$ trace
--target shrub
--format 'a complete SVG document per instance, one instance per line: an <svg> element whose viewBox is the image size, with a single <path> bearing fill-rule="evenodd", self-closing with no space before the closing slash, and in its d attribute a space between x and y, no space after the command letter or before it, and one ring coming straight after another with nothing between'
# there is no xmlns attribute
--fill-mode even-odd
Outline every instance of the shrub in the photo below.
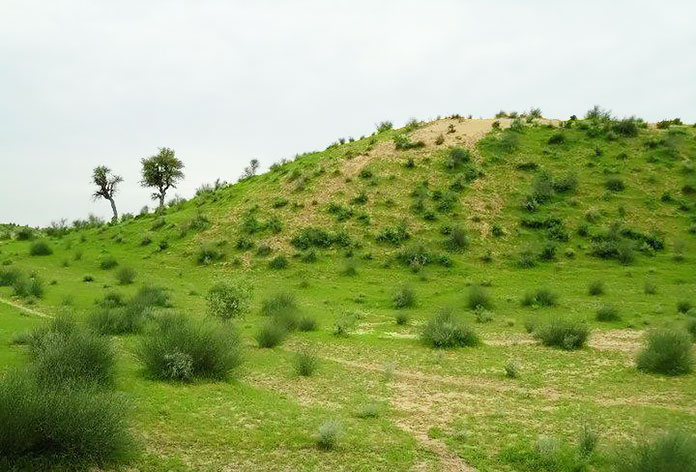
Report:
<svg viewBox="0 0 696 472"><path fill-rule="evenodd" d="M692 302L689 300L683 299L685 300L682 300L678 301L676 306L679 313L687 313L693 306Z"/></svg>
<svg viewBox="0 0 696 472"><path fill-rule="evenodd" d="M34 231L30 228L26 227L22 227L15 232L15 236L17 240L22 241L30 240L33 239L34 235Z"/></svg>
<svg viewBox="0 0 696 472"><path fill-rule="evenodd" d="M464 251L469 248L470 243L470 239L467 231L463 228L459 226L454 226L451 230L447 236L445 243L445 247L449 250L453 252L460 252Z"/></svg>
<svg viewBox="0 0 696 472"><path fill-rule="evenodd" d="M523 298L521 302L523 306L537 306L548 307L557 305L558 295L554 292L549 289L545 288L541 288L531 292L527 292Z"/></svg>
<svg viewBox="0 0 696 472"><path fill-rule="evenodd" d="M409 308L415 306L416 302L416 297L415 293L412 288L405 286L396 290L393 296L392 300L394 308L398 309Z"/></svg>
<svg viewBox="0 0 696 472"><path fill-rule="evenodd" d="M547 322L538 324L534 329L533 334L543 345L547 346L556 347L566 350L573 350L583 348L589 335L589 329L584 324L563 318L554 318Z"/></svg>
<svg viewBox="0 0 696 472"><path fill-rule="evenodd" d="M272 348L282 343L286 337L288 332L286 327L281 323L275 320L271 320L260 327L255 336L255 338L260 348Z"/></svg>
<svg viewBox="0 0 696 472"><path fill-rule="evenodd" d="M318 359L315 353L310 350L305 348L296 353L294 361L295 370L298 375L307 377L312 375L316 370L318 366Z"/></svg>
<svg viewBox="0 0 696 472"><path fill-rule="evenodd" d="M605 291L604 282L599 280L595 280L590 283L588 287L588 291L589 295L594 296L598 296L603 295Z"/></svg>
<svg viewBox="0 0 696 472"><path fill-rule="evenodd" d="M100 261L100 268L103 270L108 270L112 269L118 265L118 261L114 258L110 256L106 257Z"/></svg>
<svg viewBox="0 0 696 472"><path fill-rule="evenodd" d="M403 222L393 227L386 228L381 232L377 235L376 240L379 242L388 243L397 246L410 238L410 235L407 228L405 223Z"/></svg>
<svg viewBox="0 0 696 472"><path fill-rule="evenodd" d="M22 275L18 269L12 268L8 268L2 267L4 268L0 268L0 287L8 286L12 286Z"/></svg>
<svg viewBox="0 0 696 472"><path fill-rule="evenodd" d="M22 275L15 279L12 285L14 295L23 298L31 297L42 298L45 292L43 281L37 275L27 276Z"/></svg>
<svg viewBox="0 0 696 472"><path fill-rule="evenodd" d="M196 255L196 259L199 264L203 264L205 265L222 260L226 256L216 245L208 243L201 246L198 250Z"/></svg>
<svg viewBox="0 0 696 472"><path fill-rule="evenodd" d="M425 143L422 141L411 141L407 135L403 134L398 134L393 137L393 141L395 145L395 150L404 150L421 148L425 146Z"/></svg>
<svg viewBox="0 0 696 472"><path fill-rule="evenodd" d="M128 285L133 283L135 279L136 274L135 270L129 267L122 267L117 271L116 276L117 281L121 285Z"/></svg>
<svg viewBox="0 0 696 472"><path fill-rule="evenodd" d="M625 189L625 185L622 179L614 177L615 178L610 178L605 181L605 188L610 191L615 192L619 192L624 190Z"/></svg>
<svg viewBox="0 0 696 472"><path fill-rule="evenodd" d="M492 309L493 305L491 298L488 292L484 287L478 285L474 285L469 288L467 296L467 307L471 310L475 310L479 308Z"/></svg>
<svg viewBox="0 0 696 472"><path fill-rule="evenodd" d="M480 343L479 339L475 332L463 324L461 320L450 310L442 310L439 314L430 319L427 323L422 333L421 338L425 344L435 348L448 348L466 346L475 346Z"/></svg>
<svg viewBox="0 0 696 472"><path fill-rule="evenodd" d="M144 286L138 290L131 301L132 304L150 307L171 307L170 297L167 291L163 288L155 286Z"/></svg>
<svg viewBox="0 0 696 472"><path fill-rule="evenodd" d="M35 241L31 244L29 252L31 256L43 256L50 255L54 252L46 241Z"/></svg>
<svg viewBox="0 0 696 472"><path fill-rule="evenodd" d="M357 318L354 313L346 312L339 316L334 325L333 334L336 336L347 336L357 323Z"/></svg>
<svg viewBox="0 0 696 472"><path fill-rule="evenodd" d="M505 364L504 369L506 377L511 378L518 378L520 373L520 369L518 364L513 361L509 361Z"/></svg>
<svg viewBox="0 0 696 472"><path fill-rule="evenodd" d="M696 318L692 317L687 320L685 327L687 331L692 337L693 340L696 341Z"/></svg>
<svg viewBox="0 0 696 472"><path fill-rule="evenodd" d="M686 332L679 330L662 329L653 331L648 334L646 344L643 349L639 354L637 360L637 366L639 370L646 372L668 375L677 375L686 374L692 371L693 359L690 336Z"/></svg>
<svg viewBox="0 0 696 472"><path fill-rule="evenodd" d="M109 385L113 383L115 368L115 358L113 349L108 338L99 336L75 325L67 330L63 328L57 328L55 323L70 323L64 320L55 320L50 328L37 331L32 336L30 347L33 356L35 373L39 382L54 386L67 384L77 386L87 383L102 385Z"/></svg>
<svg viewBox="0 0 696 472"><path fill-rule="evenodd" d="M548 144L560 144L564 143L566 140L564 133L558 132L554 134L548 139Z"/></svg>
<svg viewBox="0 0 696 472"><path fill-rule="evenodd" d="M124 306L120 306L103 307L89 314L87 321L93 330L101 334L109 334L114 335L140 332L146 320L146 307L141 305L129 304Z"/></svg>
<svg viewBox="0 0 696 472"><path fill-rule="evenodd" d="M320 450L332 450L337 446L344 433L342 424L337 420L332 419L324 422L319 426L317 434L316 443Z"/></svg>
<svg viewBox="0 0 696 472"><path fill-rule="evenodd" d="M212 286L209 290L206 297L209 314L224 320L235 318L239 318L249 311L252 294L252 290L250 285L245 283L240 283L234 284L229 282L219 281Z"/></svg>
<svg viewBox="0 0 696 472"><path fill-rule="evenodd" d="M342 275L347 276L353 277L357 275L358 274L357 267L357 263L352 260L348 260L344 262L341 272Z"/></svg>
<svg viewBox="0 0 696 472"><path fill-rule="evenodd" d="M409 316L407 312L406 312L400 311L402 312L397 312L395 319L397 325L405 325L407 324L409 320Z"/></svg>
<svg viewBox="0 0 696 472"><path fill-rule="evenodd" d="M471 163L471 154L469 150L465 148L461 147L452 147L449 151L447 157L446 166L450 169L457 169L464 165Z"/></svg>
<svg viewBox="0 0 696 472"><path fill-rule="evenodd" d="M616 321L620 319L619 313L617 308L613 305L608 305L604 304L598 309L596 313L596 317L597 321L607 322L612 321Z"/></svg>
<svg viewBox="0 0 696 472"><path fill-rule="evenodd" d="M226 378L231 371L241 363L241 343L237 334L228 324L222 325L194 320L182 315L168 314L158 318L149 331L140 342L136 351L137 356L151 377L164 380L190 381L199 378L222 380Z"/></svg>
<svg viewBox="0 0 696 472"><path fill-rule="evenodd" d="M368 418L375 418L379 416L380 412L380 407L378 403L374 402L368 402L360 407L355 413L355 417L363 419Z"/></svg>
<svg viewBox="0 0 696 472"><path fill-rule="evenodd" d="M261 313L266 316L273 317L275 321L282 325L289 330L295 329L297 325L297 315L299 310L297 304L295 296L291 293L285 292L281 292L273 295L262 302Z"/></svg>
<svg viewBox="0 0 696 472"><path fill-rule="evenodd" d="M315 331L318 327L315 319L308 316L304 316L298 319L297 325L297 329L304 332Z"/></svg>
<svg viewBox="0 0 696 472"><path fill-rule="evenodd" d="M36 470L45 470L46 460L67 461L74 466L81 462L103 463L120 458L130 451L132 443L124 413L126 406L122 399L106 391L99 391L71 386L47 389L38 384L28 373L13 372L5 375L0 381L0 432L0 465L15 470L5 461L29 460L38 462Z"/></svg>
<svg viewBox="0 0 696 472"><path fill-rule="evenodd" d="M288 264L288 261L286 257L282 255L279 255L270 260L270 261L268 265L271 269L279 270L287 268Z"/></svg>
<svg viewBox="0 0 696 472"><path fill-rule="evenodd" d="M618 472L651 472L655 471L674 472L696 472L696 439L688 433L678 430L672 430L650 441L642 441L636 445L628 448L618 455L616 462L616 468Z"/></svg>

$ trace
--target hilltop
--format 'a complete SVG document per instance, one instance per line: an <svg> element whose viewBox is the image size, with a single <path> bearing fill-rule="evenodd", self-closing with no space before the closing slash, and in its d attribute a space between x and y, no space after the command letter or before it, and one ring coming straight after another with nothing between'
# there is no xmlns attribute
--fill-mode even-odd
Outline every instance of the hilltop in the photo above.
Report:
<svg viewBox="0 0 696 472"><path fill-rule="evenodd" d="M696 128L674 120L651 125L635 118L618 120L595 108L583 119L551 120L534 113L476 120L457 115L394 129L384 122L372 136L336 142L323 151L304 154L233 184L203 186L190 201L176 200L160 211L122 216L118 223L81 222L74 227L39 230L0 227L0 276L0 298L52 317L67 311L79 322L93 318L97 305L110 296L131 297L143 286L163 288L170 300L146 316L175 311L198 322L211 317L210 289L220 282L243 287L250 307L239 319L218 322L239 332L244 360L224 382L169 383L150 379L133 355L149 324L114 336L119 358L115 384L134 404L131 430L143 450L130 462L141 470L301 469L388 470L577 470L579 461L590 470L610 470L615 451L631 440L658 434L677 425L687 430L696 428L696 380L693 374L666 377L636 369L636 357L648 332L658 328L681 330L693 324L696 282L693 258L696 242ZM22 346L9 344L10 336L45 322L34 316L21 316L17 308L0 304L2 343L0 357L8 365L23 365L27 358ZM428 327L443 308L474 334L458 348L439 349ZM292 305L293 317L273 349L259 348L272 303ZM318 425L337 418L346 434L335 449L327 453L312 446ZM291 368L294 356L310 348L319 366L312 377L298 377ZM546 344L542 327L562 320L573 325L555 348ZM577 459L575 445L589 428L601 439L596 451ZM40 291L14 289L15 279L42 286ZM294 330L302 317L312 319L317 330Z"/></svg>

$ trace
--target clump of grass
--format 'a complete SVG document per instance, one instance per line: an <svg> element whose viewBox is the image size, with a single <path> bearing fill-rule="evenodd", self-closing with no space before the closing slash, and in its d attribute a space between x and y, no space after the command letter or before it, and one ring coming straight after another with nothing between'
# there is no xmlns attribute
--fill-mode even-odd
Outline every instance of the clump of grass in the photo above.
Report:
<svg viewBox="0 0 696 472"><path fill-rule="evenodd" d="M409 316L407 312L406 312L401 311L396 313L395 320L397 325L405 325L407 324L409 320Z"/></svg>
<svg viewBox="0 0 696 472"><path fill-rule="evenodd" d="M343 265L343 267L341 271L341 275L352 277L358 275L357 266L356 262L352 260L347 260Z"/></svg>
<svg viewBox="0 0 696 472"><path fill-rule="evenodd" d="M22 276L21 272L17 269L8 267L2 267L0 270L0 287L5 287L12 286L15 282L17 280Z"/></svg>
<svg viewBox="0 0 696 472"><path fill-rule="evenodd" d="M605 184L605 188L610 191L615 192L619 192L625 190L625 185L623 180L617 177L606 179Z"/></svg>
<svg viewBox="0 0 696 472"><path fill-rule="evenodd" d="M232 370L241 363L241 343L236 332L228 324L220 325L207 322L195 321L188 317L180 314L167 314L158 318L149 331L140 342L136 350L137 356L149 375L155 378L165 380L190 381L199 378L221 380L226 378Z"/></svg>
<svg viewBox="0 0 696 472"><path fill-rule="evenodd" d="M509 378L518 378L520 374L520 369L519 364L511 360L504 365L504 368L505 376Z"/></svg>
<svg viewBox="0 0 696 472"><path fill-rule="evenodd" d="M282 325L288 330L294 330L297 326L297 317L299 310L295 297L292 293L286 292L280 292L271 296L264 301L261 308L261 313L265 316L272 317L274 321Z"/></svg>
<svg viewBox="0 0 696 472"><path fill-rule="evenodd" d="M121 267L116 273L116 279L120 285L128 285L133 283L136 277L136 273L134 269L129 267Z"/></svg>
<svg viewBox="0 0 696 472"><path fill-rule="evenodd" d="M376 402L369 402L359 407L356 411L354 415L358 418L364 419L369 418L377 418L380 414L380 405Z"/></svg>
<svg viewBox="0 0 696 472"><path fill-rule="evenodd" d="M644 293L647 294L656 294L657 292L657 286L654 282L650 280L646 280L644 284Z"/></svg>
<svg viewBox="0 0 696 472"><path fill-rule="evenodd" d="M430 319L427 323L421 335L421 340L427 345L436 348L448 348L468 346L475 346L481 343L477 334L467 326L450 310L444 309L438 314Z"/></svg>
<svg viewBox="0 0 696 472"><path fill-rule="evenodd" d="M673 430L648 441L641 441L637 445L629 447L619 454L616 460L616 471L621 472L651 472L655 471L676 472L696 472L696 440L694 436L681 430Z"/></svg>
<svg viewBox="0 0 696 472"><path fill-rule="evenodd" d="M34 241L30 246L29 252L31 256L43 256L52 255L53 251L49 244L45 241L40 240L38 241Z"/></svg>
<svg viewBox="0 0 696 472"><path fill-rule="evenodd" d="M604 294L605 292L605 286L603 281L599 280L593 280L588 286L588 294L592 296L599 296Z"/></svg>
<svg viewBox="0 0 696 472"><path fill-rule="evenodd" d="M696 342L696 318L691 317L687 321L685 327L687 331L691 336L692 340Z"/></svg>
<svg viewBox="0 0 696 472"><path fill-rule="evenodd" d="M331 419L323 422L318 428L316 442L318 448L326 451L335 449L345 433L341 422L335 419Z"/></svg>
<svg viewBox="0 0 696 472"><path fill-rule="evenodd" d="M595 450L598 442L599 441L599 437L595 430L587 424L583 424L577 446L579 455L584 458L590 457Z"/></svg>
<svg viewBox="0 0 696 472"><path fill-rule="evenodd" d="M596 315L596 321L607 322L616 321L620 319L619 312L617 308L614 305L606 304L598 308Z"/></svg>
<svg viewBox="0 0 696 472"><path fill-rule="evenodd" d="M249 284L242 282L234 284L230 282L223 281L219 281L210 288L206 296L208 307L208 314L224 320L235 318L239 318L249 311L252 294L252 289Z"/></svg>
<svg viewBox="0 0 696 472"><path fill-rule="evenodd" d="M410 308L416 305L416 297L415 293L413 289L407 286L404 286L397 289L394 294L392 299L392 303L394 308L399 309Z"/></svg>
<svg viewBox="0 0 696 472"><path fill-rule="evenodd" d="M100 261L100 268L103 270L109 270L114 268L118 265L118 261L114 258L110 256L106 257Z"/></svg>
<svg viewBox="0 0 696 472"><path fill-rule="evenodd" d="M318 358L314 351L307 348L304 348L295 354L294 364L296 375L307 377L313 375L318 367Z"/></svg>
<svg viewBox="0 0 696 472"><path fill-rule="evenodd" d="M678 301L676 306L678 312L684 314L688 312L689 310L693 308L693 303L689 300L684 299L679 301Z"/></svg>
<svg viewBox="0 0 696 472"><path fill-rule="evenodd" d="M522 299L521 304L524 306L530 306L549 307L557 305L558 295L549 289L545 288L541 288L534 291L526 293Z"/></svg>
<svg viewBox="0 0 696 472"><path fill-rule="evenodd" d="M222 260L225 256L224 252L215 245L208 243L201 246L198 250L196 254L196 261L200 264L205 265Z"/></svg>
<svg viewBox="0 0 696 472"><path fill-rule="evenodd" d="M347 336L350 332L355 326L357 322L357 317L352 312L346 312L338 317L334 325L333 334L336 336Z"/></svg>
<svg viewBox="0 0 696 472"><path fill-rule="evenodd" d="M0 381L0 435L0 463L7 464L4 460L14 461L23 460L37 463L35 470L43 470L47 466L46 461L67 462L75 466L81 463L103 463L121 458L130 452L132 444L125 413L126 405L121 398L110 392L68 385L57 388L45 388L35 380L29 371L7 373Z"/></svg>
<svg viewBox="0 0 696 472"><path fill-rule="evenodd" d="M662 329L653 331L649 333L644 348L639 354L637 360L637 368L642 371L647 372L673 376L686 374L692 371L694 361L691 346L692 341L689 335L685 331L670 329Z"/></svg>
<svg viewBox="0 0 696 472"><path fill-rule="evenodd" d="M273 348L281 344L287 336L288 332L287 328L281 323L276 320L271 320L260 327L255 336L258 346L262 348Z"/></svg>
<svg viewBox="0 0 696 472"><path fill-rule="evenodd" d="M303 316L298 319L297 325L297 329L304 332L315 331L318 327L317 323L315 319L309 316Z"/></svg>
<svg viewBox="0 0 696 472"><path fill-rule="evenodd" d="M493 308L493 303L491 298L487 290L483 287L479 285L474 285L469 288L466 301L467 307L471 310L475 310L481 307L489 310Z"/></svg>
<svg viewBox="0 0 696 472"><path fill-rule="evenodd" d="M27 276L21 275L12 282L13 295L23 298L42 298L45 291L43 280L36 275Z"/></svg>
<svg viewBox="0 0 696 472"><path fill-rule="evenodd" d="M288 264L288 261L286 257L282 255L279 255L270 260L268 266L272 269L279 270L287 268Z"/></svg>
<svg viewBox="0 0 696 472"><path fill-rule="evenodd" d="M533 330L533 334L544 346L557 347L566 350L572 350L581 349L585 344L589 335L589 330L587 326L582 323L564 318L554 318L549 321L537 324Z"/></svg>
<svg viewBox="0 0 696 472"><path fill-rule="evenodd" d="M469 248L470 244L470 238L467 231L460 226L454 226L449 232L446 238L445 242L445 246L447 250L454 252L462 252Z"/></svg>

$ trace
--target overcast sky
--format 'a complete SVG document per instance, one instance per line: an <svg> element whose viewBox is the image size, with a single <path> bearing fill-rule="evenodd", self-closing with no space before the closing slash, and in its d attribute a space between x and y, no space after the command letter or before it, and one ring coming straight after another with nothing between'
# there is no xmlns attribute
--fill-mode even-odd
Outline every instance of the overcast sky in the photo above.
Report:
<svg viewBox="0 0 696 472"><path fill-rule="evenodd" d="M85 218L89 212L109 218L109 202L91 200L90 170L102 163L125 177L116 201L121 212L136 212L150 201L150 191L139 186L140 160L164 146L173 148L185 164L186 179L175 192L189 198L200 184L220 178L234 182L250 159L259 158L263 167L299 152L322 149L338 138L372 133L376 122L388 119L399 125L411 117L427 119L454 113L490 116L500 109L521 110L538 105L547 117L566 118L599 104L620 116L637 115L651 121L677 116L688 122L696 121L696 4L692 1L404 1L144 1L0 0L0 221L44 226L57 218Z"/></svg>

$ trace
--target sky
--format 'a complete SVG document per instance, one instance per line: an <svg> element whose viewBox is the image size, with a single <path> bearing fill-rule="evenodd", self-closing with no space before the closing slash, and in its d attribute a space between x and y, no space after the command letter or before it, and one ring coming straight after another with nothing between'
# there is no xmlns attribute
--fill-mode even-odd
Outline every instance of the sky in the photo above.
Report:
<svg viewBox="0 0 696 472"><path fill-rule="evenodd" d="M154 206L149 190L140 186L140 159L156 154L159 147L172 147L185 165L185 179L173 193L189 198L201 184L218 178L234 182L251 159L259 159L263 170L280 159L323 148L340 137L369 135L379 121L390 120L399 125L413 117L424 120L455 113L489 118L499 110L526 110L535 105L548 117L564 119L599 104L619 117L635 115L650 121L676 117L690 123L696 121L695 1L446 1L442 0L258 1L146 1L0 0L0 221L43 226L54 220L85 218L89 213L110 218L109 202L92 200L91 172L96 165L106 165L125 179L115 199L120 211L137 213L145 205Z"/></svg>

